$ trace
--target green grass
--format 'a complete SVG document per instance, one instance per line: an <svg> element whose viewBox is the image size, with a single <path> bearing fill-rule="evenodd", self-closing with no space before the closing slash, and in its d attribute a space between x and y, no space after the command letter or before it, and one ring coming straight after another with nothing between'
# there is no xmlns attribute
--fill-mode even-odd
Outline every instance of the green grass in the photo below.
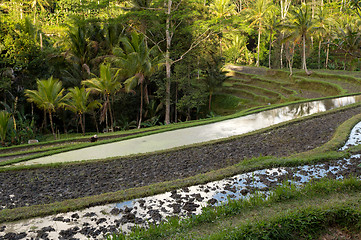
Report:
<svg viewBox="0 0 361 240"><path fill-rule="evenodd" d="M223 88L223 92L237 96L249 100L248 106L261 106L268 102L273 103L289 102L304 98L322 96L327 97L339 95L343 95L347 93L355 93L361 91L361 74L349 73L344 71L326 72L322 70L313 70L312 76L307 76L302 70L294 69L294 73L293 77L289 77L289 72L285 70L266 69L262 68L261 73L257 75L257 68L250 68L249 73L235 71L230 69L228 74L231 78L224 83ZM224 111L219 106L216 111L228 113ZM236 88L240 88L237 92Z"/></svg>
<svg viewBox="0 0 361 240"><path fill-rule="evenodd" d="M340 86L336 84L331 83L318 80L311 79L307 79L302 77L294 77L296 80L297 85L300 89L311 90L317 91L325 95L342 95L347 93L347 91L345 90Z"/></svg>

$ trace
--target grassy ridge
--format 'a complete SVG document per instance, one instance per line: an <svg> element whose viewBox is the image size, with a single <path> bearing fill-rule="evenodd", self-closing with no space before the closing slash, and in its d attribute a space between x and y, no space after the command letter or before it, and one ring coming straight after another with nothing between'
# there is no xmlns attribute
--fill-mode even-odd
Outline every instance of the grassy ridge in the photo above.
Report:
<svg viewBox="0 0 361 240"><path fill-rule="evenodd" d="M242 99L247 100L244 105L244 108L251 106L261 106L270 103L274 104L302 99L306 99L324 96L322 97L348 94L361 92L361 78L351 75L344 74L337 72L338 74L326 73L321 70L314 70L312 74L308 77L302 70L295 70L293 77L289 77L289 73L285 70L261 69L252 68L242 67L236 67L228 66L228 75L230 79L226 80L220 92L234 95ZM220 114L223 112L221 106L214 110Z"/></svg>

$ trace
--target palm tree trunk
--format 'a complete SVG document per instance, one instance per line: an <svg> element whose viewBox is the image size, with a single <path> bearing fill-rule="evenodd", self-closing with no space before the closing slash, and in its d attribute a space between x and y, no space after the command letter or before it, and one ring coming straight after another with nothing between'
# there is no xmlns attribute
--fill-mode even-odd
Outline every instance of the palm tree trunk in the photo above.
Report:
<svg viewBox="0 0 361 240"><path fill-rule="evenodd" d="M320 62L321 48L321 39L319 40L318 55L318 67L320 70L321 66Z"/></svg>
<svg viewBox="0 0 361 240"><path fill-rule="evenodd" d="M175 105L174 118L174 122L177 123L178 115L177 107L178 97L178 85L176 81L175 90Z"/></svg>
<svg viewBox="0 0 361 240"><path fill-rule="evenodd" d="M139 116L138 129L140 129L142 120L142 116L143 102L143 82L141 79L141 84L140 88L141 94L140 106L139 111Z"/></svg>
<svg viewBox="0 0 361 240"><path fill-rule="evenodd" d="M259 24L258 34L258 38L257 51L257 57L256 66L259 67L259 63L260 49L260 45L261 29L261 21Z"/></svg>
<svg viewBox="0 0 361 240"><path fill-rule="evenodd" d="M303 67L307 75L308 75L312 74L308 71L306 63L306 42L305 44L306 40L306 36L304 35L302 36L303 46L303 54L302 52L303 58Z"/></svg>
<svg viewBox="0 0 361 240"><path fill-rule="evenodd" d="M84 127L85 123L84 118L84 114L79 114L80 120L82 131L83 136L85 136L85 125Z"/></svg>
<svg viewBox="0 0 361 240"><path fill-rule="evenodd" d="M325 67L327 70L328 66L329 54L329 43L327 43L326 59L325 63Z"/></svg>
<svg viewBox="0 0 361 240"><path fill-rule="evenodd" d="M107 95L108 108L111 122L110 130L113 131L114 122L113 118L111 105L110 101L110 97L111 96Z"/></svg>
<svg viewBox="0 0 361 240"><path fill-rule="evenodd" d="M270 32L269 45L269 69L271 69L271 55L272 41L272 35L273 31Z"/></svg>
<svg viewBox="0 0 361 240"><path fill-rule="evenodd" d="M166 11L167 16L166 23L166 52L165 56L166 66L166 98L165 103L166 107L165 112L165 124L170 124L170 104L171 84L171 66L170 53L169 53L171 45L170 23L170 16L171 12L172 0L168 0L167 9L167 13Z"/></svg>
<svg viewBox="0 0 361 240"><path fill-rule="evenodd" d="M49 117L51 126L52 133L54 137L55 141L56 139L56 132L55 134L53 123L51 110L49 110L48 113L49 113Z"/></svg>
<svg viewBox="0 0 361 240"><path fill-rule="evenodd" d="M280 67L282 70L283 66L283 57L284 43L281 44L280 55Z"/></svg>
<svg viewBox="0 0 361 240"><path fill-rule="evenodd" d="M85 123L85 113L83 113L83 133L85 136L85 126L86 128Z"/></svg>
<svg viewBox="0 0 361 240"><path fill-rule="evenodd" d="M45 129L46 129L47 123L46 111L44 108L43 121L42 128Z"/></svg>

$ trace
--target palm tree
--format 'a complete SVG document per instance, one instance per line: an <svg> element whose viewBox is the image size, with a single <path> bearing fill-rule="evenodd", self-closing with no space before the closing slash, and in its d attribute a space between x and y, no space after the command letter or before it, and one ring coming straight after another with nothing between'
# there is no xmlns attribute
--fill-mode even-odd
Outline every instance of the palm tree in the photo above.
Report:
<svg viewBox="0 0 361 240"><path fill-rule="evenodd" d="M104 35L103 29L96 23L88 24L86 22L83 18L74 17L72 20L72 24L68 28L66 40L66 46L67 50L64 54L66 60L70 66L70 70L65 71L68 81L73 82L75 85L80 83L76 81L87 79L91 77L91 72L93 65L98 66L104 57L99 57L100 47L101 44L104 40L104 45L107 45Z"/></svg>
<svg viewBox="0 0 361 240"><path fill-rule="evenodd" d="M317 35L319 39L318 56L318 67L320 70L321 66L321 52L322 42L327 41L327 55L326 59L328 58L329 44L329 42L332 36L332 22L334 21L330 13L329 8L320 6L318 10L317 18L316 26L317 24L317 30L316 35Z"/></svg>
<svg viewBox="0 0 361 240"><path fill-rule="evenodd" d="M265 25L269 32L269 67L271 70L271 55L272 45L273 41L272 40L274 32L281 26L280 20L278 14L277 8L276 7L272 7L270 12L271 13L267 15L265 19Z"/></svg>
<svg viewBox="0 0 361 240"><path fill-rule="evenodd" d="M54 129L53 123L52 114L55 110L63 105L65 97L63 95L64 89L62 88L62 84L59 80L53 79L53 77L48 78L50 79L44 80L37 80L37 90L25 90L25 94L27 97L27 101L35 103L37 107L44 110L44 112L48 112L51 126L52 134L56 140L56 135Z"/></svg>
<svg viewBox="0 0 361 240"><path fill-rule="evenodd" d="M353 59L358 58L361 56L360 48L361 44L361 34L359 30L359 24L357 24L347 23L347 25L343 27L345 28L343 29L339 29L338 33L337 34L338 45L339 49L343 51L345 59L345 64L348 60L351 63ZM344 70L346 70L346 63L344 66Z"/></svg>
<svg viewBox="0 0 361 240"><path fill-rule="evenodd" d="M222 45L223 25L223 20L228 13L230 13L233 9L234 8L231 4L230 0L214 0L213 4L211 4L210 8L216 15L216 21L219 22L219 40L220 54L222 57Z"/></svg>
<svg viewBox="0 0 361 240"><path fill-rule="evenodd" d="M105 103L103 104L101 118L101 123L105 118L107 129L108 125L107 117L109 112L111 123L111 125L109 129L113 130L114 124L114 117L111 106L111 101L113 96L121 89L122 85L118 82L117 77L120 70L118 69L116 73L113 76L110 64L101 64L100 67L100 76L96 78L91 79L82 81L82 84L88 87L90 91L103 95Z"/></svg>
<svg viewBox="0 0 361 240"><path fill-rule="evenodd" d="M230 77L225 75L227 72L222 70L223 61L222 57L214 56L212 54L213 63L209 62L207 62L207 68L204 81L208 92L209 92L209 102L208 109L209 107L209 112L211 112L211 106L212 98L213 94L217 88L221 87L224 81L225 81Z"/></svg>
<svg viewBox="0 0 361 240"><path fill-rule="evenodd" d="M251 25L258 25L258 33L257 52L257 57L256 66L259 67L260 46L261 33L262 33L264 21L266 16L269 12L272 2L269 0L257 0L254 5L252 9L251 7L249 12L250 16L249 18L252 22L251 21Z"/></svg>
<svg viewBox="0 0 361 240"><path fill-rule="evenodd" d="M5 142L6 136L10 121L11 114L6 111L2 110L1 112L0 110L0 137L2 145L5 146Z"/></svg>
<svg viewBox="0 0 361 240"><path fill-rule="evenodd" d="M36 17L37 7L39 6L42 12L43 11L45 10L45 7L49 7L50 5L48 0L33 0L29 3L31 3L31 6L34 10L34 17L33 24L37 23L36 22Z"/></svg>
<svg viewBox="0 0 361 240"><path fill-rule="evenodd" d="M80 124L82 128L83 135L85 135L85 113L86 113L102 105L97 101L90 101L90 91L85 91L87 90L83 87L81 88L77 87L76 87L68 89L69 93L66 95L66 99L64 104L65 108L77 114L79 117Z"/></svg>
<svg viewBox="0 0 361 240"><path fill-rule="evenodd" d="M126 92L128 92L135 88L138 85L140 85L140 93L141 97L140 101L139 114L138 129L141 126L142 118L144 95L147 103L149 102L148 98L147 89L147 77L151 76L158 68L160 65L160 61L159 56L157 52L156 46L148 48L146 41L145 43L144 35L133 32L132 31L131 38L125 37L121 39L121 45L119 48L115 48L113 52L115 56L114 61L117 65L123 69L123 75L127 77L124 83Z"/></svg>
<svg viewBox="0 0 361 240"><path fill-rule="evenodd" d="M311 30L313 30L317 29L315 25L315 22L310 13L309 8L306 4L302 4L302 6L297 9L293 12L293 17L291 20L290 24L286 25L286 28L290 30L291 32L291 36L289 37L302 41L302 67L305 71L308 76L312 73L307 69L306 60L306 41L309 34Z"/></svg>

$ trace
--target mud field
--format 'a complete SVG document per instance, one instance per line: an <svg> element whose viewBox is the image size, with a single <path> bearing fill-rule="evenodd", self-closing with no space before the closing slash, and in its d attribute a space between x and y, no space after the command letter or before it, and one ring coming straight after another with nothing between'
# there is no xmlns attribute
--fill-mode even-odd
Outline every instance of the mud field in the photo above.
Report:
<svg viewBox="0 0 361 240"><path fill-rule="evenodd" d="M0 172L0 208L13 208L38 204L44 204L63 200L95 195L108 192L113 192L129 188L144 186L158 182L167 181L187 177L236 164L246 158L270 155L277 156L286 156L293 153L306 151L320 146L331 139L337 127L346 120L359 113L361 108L358 107L292 124L262 133L238 138L231 141L212 144L159 154L153 154L139 157L123 158L97 163L74 164L55 168L47 168L7 172Z"/></svg>

